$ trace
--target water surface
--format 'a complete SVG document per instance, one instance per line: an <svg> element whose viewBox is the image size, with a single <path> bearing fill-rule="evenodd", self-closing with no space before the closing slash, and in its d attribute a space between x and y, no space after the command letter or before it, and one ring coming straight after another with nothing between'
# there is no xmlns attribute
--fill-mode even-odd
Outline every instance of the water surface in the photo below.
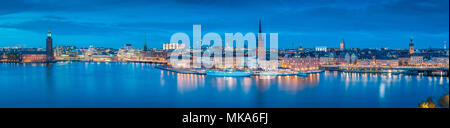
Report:
<svg viewBox="0 0 450 128"><path fill-rule="evenodd" d="M246 108L250 107L265 108L323 108L358 107L371 108L388 107L403 108L416 107L418 103L430 97L436 100L441 96L448 93L449 81L448 77L409 76L402 75L369 74L330 72L314 75L308 77L282 76L270 78L253 76L249 77L216 77L201 75L181 74L155 69L153 64L129 63L92 63L73 62L69 63L57 63L49 65L43 64L0 64L0 107L116 107L139 108L146 107L154 108L219 107Z"/></svg>

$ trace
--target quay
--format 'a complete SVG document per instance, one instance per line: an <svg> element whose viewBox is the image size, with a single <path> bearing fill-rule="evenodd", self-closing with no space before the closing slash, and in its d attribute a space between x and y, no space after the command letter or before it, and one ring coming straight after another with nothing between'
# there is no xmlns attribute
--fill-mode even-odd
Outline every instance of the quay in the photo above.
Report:
<svg viewBox="0 0 450 128"><path fill-rule="evenodd" d="M186 74L193 74L202 75L206 75L205 69L182 69L170 68L166 66L162 65L156 65L155 68L162 70L169 71L177 73ZM261 75L266 76L293 76L298 74L295 72L289 73L291 72L266 72L256 71L250 76L257 76Z"/></svg>
<svg viewBox="0 0 450 128"><path fill-rule="evenodd" d="M186 69L181 69L169 68L165 66L160 65L156 65L155 68L162 70L170 71L172 72L184 74L193 74L202 75L206 75L206 73L205 72L192 70Z"/></svg>

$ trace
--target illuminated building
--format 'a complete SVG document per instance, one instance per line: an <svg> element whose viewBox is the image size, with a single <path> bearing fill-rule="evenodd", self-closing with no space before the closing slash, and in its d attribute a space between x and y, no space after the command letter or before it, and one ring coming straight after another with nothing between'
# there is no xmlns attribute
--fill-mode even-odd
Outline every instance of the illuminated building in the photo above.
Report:
<svg viewBox="0 0 450 128"><path fill-rule="evenodd" d="M334 62L334 58L329 56L324 56L319 58L320 64L321 65L334 65L335 63Z"/></svg>
<svg viewBox="0 0 450 128"><path fill-rule="evenodd" d="M49 30L47 35L46 44L46 49L47 61L53 61L53 55L52 44L51 31Z"/></svg>
<svg viewBox="0 0 450 128"><path fill-rule="evenodd" d="M327 51L327 47L325 46L316 46L315 49L315 51L321 51L326 52Z"/></svg>
<svg viewBox="0 0 450 128"><path fill-rule="evenodd" d="M344 59L346 63L347 64L351 63L351 58L350 54L346 53Z"/></svg>
<svg viewBox="0 0 450 128"><path fill-rule="evenodd" d="M363 59L359 59L358 61L358 65L361 66L374 66L373 59L365 58Z"/></svg>
<svg viewBox="0 0 450 128"><path fill-rule="evenodd" d="M285 68L290 68L296 71L305 71L318 70L319 68L320 58L316 57L306 56L288 56L290 57L285 57L281 58L282 67Z"/></svg>
<svg viewBox="0 0 450 128"><path fill-rule="evenodd" d="M433 57L432 59L432 63L430 63L436 66L448 67L449 65L449 57L447 56L440 56L438 57Z"/></svg>
<svg viewBox="0 0 450 128"><path fill-rule="evenodd" d="M163 46L163 50L174 50L180 48L180 49L185 48L185 44L181 43L164 43Z"/></svg>
<svg viewBox="0 0 450 128"><path fill-rule="evenodd" d="M422 65L424 63L424 59L423 56L411 56L409 61L408 62L409 65L418 66Z"/></svg>
<svg viewBox="0 0 450 128"><path fill-rule="evenodd" d="M26 53L28 54L23 54L22 57L22 62L45 62L47 59L48 55L44 54L34 53Z"/></svg>
<svg viewBox="0 0 450 128"><path fill-rule="evenodd" d="M301 51L303 50L303 47L301 46L299 46L298 50Z"/></svg>
<svg viewBox="0 0 450 128"><path fill-rule="evenodd" d="M0 56L0 61L7 61L7 57L6 52L2 52Z"/></svg>
<svg viewBox="0 0 450 128"><path fill-rule="evenodd" d="M125 44L124 48L127 50L134 50L134 46L133 48L132 44Z"/></svg>
<svg viewBox="0 0 450 128"><path fill-rule="evenodd" d="M259 31L258 35L257 46L256 51L258 59L262 59L265 60L266 58L265 48L264 46L265 40L264 42L265 38L266 37L261 37L263 36L262 33L261 24L261 20L259 20Z"/></svg>
<svg viewBox="0 0 450 128"><path fill-rule="evenodd" d="M40 62L52 62L54 59L54 55L52 47L52 41L50 29L47 34L46 45L46 50L45 52L41 51L31 51L21 50L19 54L19 61L27 63Z"/></svg>
<svg viewBox="0 0 450 128"><path fill-rule="evenodd" d="M410 39L409 48L409 54L413 54L414 52L414 45L413 38L411 35Z"/></svg>
<svg viewBox="0 0 450 128"><path fill-rule="evenodd" d="M345 46L344 39L342 39L342 41L340 43L340 50L342 50L340 51L345 50Z"/></svg>

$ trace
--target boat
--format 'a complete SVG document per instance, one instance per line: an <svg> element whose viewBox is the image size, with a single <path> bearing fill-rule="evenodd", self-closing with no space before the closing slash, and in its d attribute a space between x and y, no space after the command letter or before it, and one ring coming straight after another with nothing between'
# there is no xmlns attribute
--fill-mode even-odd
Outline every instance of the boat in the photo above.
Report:
<svg viewBox="0 0 450 128"><path fill-rule="evenodd" d="M308 72L310 74L317 73L321 73L325 71L323 70L316 70Z"/></svg>
<svg viewBox="0 0 450 128"><path fill-rule="evenodd" d="M298 72L297 76L298 75L299 76L306 77L310 74L303 72Z"/></svg>
<svg viewBox="0 0 450 128"><path fill-rule="evenodd" d="M288 76L297 75L297 73L293 71L284 71L280 70L278 71L267 71L257 72L253 73L256 75L265 76Z"/></svg>
<svg viewBox="0 0 450 128"><path fill-rule="evenodd" d="M206 75L211 76L217 76L234 77L244 77L248 76L253 75L253 72L250 70L231 69L227 69L225 70L207 70L205 71Z"/></svg>

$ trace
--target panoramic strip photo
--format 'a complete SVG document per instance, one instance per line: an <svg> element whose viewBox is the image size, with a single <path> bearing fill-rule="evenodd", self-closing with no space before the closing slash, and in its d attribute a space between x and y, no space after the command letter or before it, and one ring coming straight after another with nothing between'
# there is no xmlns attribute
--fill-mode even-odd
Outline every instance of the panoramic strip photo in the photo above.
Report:
<svg viewBox="0 0 450 128"><path fill-rule="evenodd" d="M449 111L449 0L443 0L69 0L1 0L0 5L0 110L37 110L50 111L54 110L101 111L158 111L166 116L161 118L180 125L202 125L211 126L248 123L271 127L283 118L282 114L316 111L406 111Z"/></svg>

